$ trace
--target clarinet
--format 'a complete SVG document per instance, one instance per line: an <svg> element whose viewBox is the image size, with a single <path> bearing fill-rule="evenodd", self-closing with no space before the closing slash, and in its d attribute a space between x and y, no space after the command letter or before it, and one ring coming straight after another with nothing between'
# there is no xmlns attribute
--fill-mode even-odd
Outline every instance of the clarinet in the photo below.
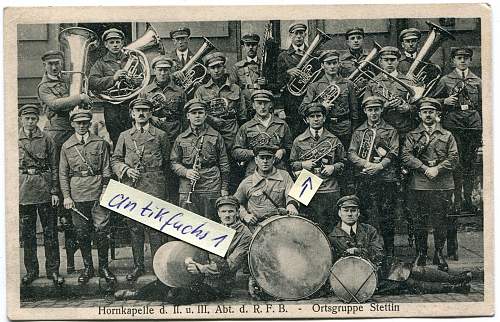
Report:
<svg viewBox="0 0 500 322"><path fill-rule="evenodd" d="M203 145L204 137L203 135L200 140L199 149L197 149L197 153L194 160L193 165L193 170L198 171L201 169L201 153ZM187 205L192 203L191 198L192 193L194 192L197 181L196 179L192 179L191 182L191 189L188 194L188 196L186 201Z"/></svg>

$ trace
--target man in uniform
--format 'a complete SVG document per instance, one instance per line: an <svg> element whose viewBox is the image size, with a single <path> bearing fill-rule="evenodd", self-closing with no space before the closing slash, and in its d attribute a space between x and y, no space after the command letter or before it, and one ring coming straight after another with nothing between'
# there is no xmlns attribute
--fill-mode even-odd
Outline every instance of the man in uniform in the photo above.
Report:
<svg viewBox="0 0 500 322"><path fill-rule="evenodd" d="M207 115L206 111L207 105L204 101L193 99L186 104L185 109L190 126L175 139L170 157L172 170L179 178L179 206L194 212L209 219L216 220L214 216L215 211L214 204L218 197L228 195L228 186L230 171L224 140L221 135L206 123Z"/></svg>
<svg viewBox="0 0 500 322"><path fill-rule="evenodd" d="M254 90L251 96L251 103L256 113L252 119L241 126L238 131L232 153L235 160L246 165L245 177L247 177L255 172L255 167L253 148L258 145L273 145L279 147L275 155L276 161L275 166L280 169L286 169L286 165L285 161L290 152L292 144L292 139L290 130L285 121L279 118L272 113L273 107L273 94L267 90Z"/></svg>
<svg viewBox="0 0 500 322"><path fill-rule="evenodd" d="M170 36L174 44L175 48L169 55L174 61L176 69L179 70L193 57L193 54L189 48L189 43L191 32L189 28L185 27L181 27L177 29L170 32Z"/></svg>
<svg viewBox="0 0 500 322"><path fill-rule="evenodd" d="M340 57L340 65L341 63L340 74L345 78L349 77L356 69L363 60L365 60L368 54L363 47L364 41L365 36L364 29L359 27L355 27L346 31L345 38L346 40L347 52Z"/></svg>
<svg viewBox="0 0 500 322"><path fill-rule="evenodd" d="M326 109L321 103L312 103L307 106L305 112L305 119L309 127L305 132L300 135L294 140L290 156L291 167L293 171L299 172L303 169L313 172L323 180L318 190L309 204L307 209L311 212L312 220L317 223L322 230L326 233L330 232L333 226L331 220L332 206L340 197L340 188L338 182L338 178L342 175L346 155L344 146L336 136L323 127L326 117Z"/></svg>
<svg viewBox="0 0 500 322"><path fill-rule="evenodd" d="M448 267L442 252L446 240L447 226L447 216L451 211L454 185L452 173L458 164L459 160L456 141L451 133L443 128L437 120L441 110L441 105L437 100L430 98L424 98L419 101L419 116L422 121L418 127L408 133L402 152L402 161L412 172L409 184L410 194L409 204L414 214L415 226L415 240L417 252L416 265L425 267L427 255L427 224L432 221L435 249L433 263L438 265L438 269L446 271Z"/></svg>
<svg viewBox="0 0 500 322"><path fill-rule="evenodd" d="M42 107L47 113L48 122L46 123L44 131L53 140L56 157L56 164L59 165L59 159L61 147L63 144L74 132L69 119L69 113L77 105L87 105L90 101L88 95L84 93L78 93L73 95L69 95L69 80L61 74L64 56L61 51L51 50L42 55L42 59L45 71L42 80L38 86L38 98ZM70 274L75 271L74 258L74 254L78 247L76 243L76 237L70 215L60 206L57 211L65 234L65 245L67 261L67 273ZM63 198L60 194L59 199Z"/></svg>
<svg viewBox="0 0 500 322"><path fill-rule="evenodd" d="M254 90L263 88L266 84L266 79L260 75L260 69L261 59L256 55L259 48L260 37L256 34L244 34L242 37L240 42L243 48L245 54L245 58L237 62L234 66L230 74L231 80L240 87L245 100L245 105L248 109L248 119L251 119L254 115L256 111L251 108L252 106L251 95Z"/></svg>
<svg viewBox="0 0 500 322"><path fill-rule="evenodd" d="M202 301L204 302L219 299L226 298L231 295L231 289L234 288L236 271L247 268L247 255L252 236L249 230L239 219L239 202L234 196L222 196L216 200L215 204L217 209L218 218L223 225L236 230L235 235L231 242L225 257L224 258L210 253L208 256L209 260L206 264L196 262L193 258L186 258L185 263L185 268L190 274L203 277L201 282L195 284L188 288L172 288L163 284L159 279L136 291L120 290L115 293L115 298L119 300L134 299L141 299L165 301L172 303L185 304Z"/></svg>
<svg viewBox="0 0 500 322"><path fill-rule="evenodd" d="M368 224L357 222L360 215L359 207L360 201L356 195L348 195L338 200L337 205L339 209L338 214L341 220L329 236L332 247L334 262L345 256L358 256L368 260L377 268L379 277L378 294L388 294L393 295L411 293L416 294L447 293L451 292L467 294L470 290L470 282L472 278L472 273L468 271L453 275L429 267L413 266L402 262L395 258L390 262L383 263L383 242L376 229Z"/></svg>
<svg viewBox="0 0 500 322"><path fill-rule="evenodd" d="M277 68L277 74L278 88L282 88L282 102L286 116L286 122L290 127L293 138L305 130L305 126L302 122L299 111L299 107L302 101L304 96L293 96L286 88L288 82L295 77L300 77L301 73L297 66L307 50L307 46L305 44L305 40L307 36L307 26L302 23L294 23L289 26L289 36L291 40L291 44L289 48L278 55Z"/></svg>
<svg viewBox="0 0 500 322"><path fill-rule="evenodd" d="M402 56L400 57L399 62L398 69L400 73L406 75L410 67L413 63L417 55L419 42L421 38L421 33L418 29L414 28L408 28L410 29L405 29L400 33L399 38L403 52Z"/></svg>
<svg viewBox="0 0 500 322"><path fill-rule="evenodd" d="M111 176L110 157L110 151L109 144L101 138L89 132L92 117L92 113L88 109L75 108L70 114L70 120L75 132L62 146L60 159L59 178L62 194L64 198L63 202L64 208L71 212L79 247L83 258L84 268L78 279L79 284L86 284L94 275L91 240L92 233L95 233L95 241L97 245L99 266L98 271L99 276L105 279L107 283L112 284L116 283L116 278L108 267L109 231L109 212L98 204L102 194L105 190Z"/></svg>
<svg viewBox="0 0 500 322"><path fill-rule="evenodd" d="M390 125L385 122L381 117L384 101L381 97L372 96L366 98L363 102L364 111L368 119L354 131L348 153L348 159L354 164L356 180L357 194L363 201L362 208L368 217L366 221L379 229L384 241L386 256L394 256L395 216L395 206L394 202L397 198L397 176L394 164L398 156L399 148L399 141L397 131Z"/></svg>
<svg viewBox="0 0 500 322"><path fill-rule="evenodd" d="M55 145L52 139L38 128L37 124L39 120L39 110L37 106L29 104L21 107L19 113L21 126L19 130L19 211L24 251L24 263L26 270L26 274L21 280L23 285L30 285L39 275L39 267L37 254L36 223L39 215L44 237L46 277L53 280L55 286L61 286L65 280L59 276L59 269L60 261L57 228L57 218L54 207L59 205L58 186L58 168Z"/></svg>
<svg viewBox="0 0 500 322"><path fill-rule="evenodd" d="M150 122L152 111L152 103L143 97L139 97L130 103L130 112L135 124L132 128L121 133L111 160L113 172L123 183L162 200L166 200L167 194L167 180L166 176L169 165L170 142L165 132L153 126ZM128 219L127 222L131 233L134 268L126 277L128 281L134 281L145 273L144 262L144 250L145 232L149 234L152 258L158 249L164 242L164 234L154 229L148 227L132 219Z"/></svg>
<svg viewBox="0 0 500 322"><path fill-rule="evenodd" d="M325 106L327 114L326 116L325 127L335 135L344 145L346 150L349 146L350 139L352 132L352 127L358 123L359 115L357 97L352 82L342 77L339 73L339 53L334 50L327 50L322 52L319 57L324 74L322 78L308 86L306 95L301 105L302 115L304 110L311 102L318 102ZM338 96L335 100L331 101L329 95L321 96L334 88L339 87Z"/></svg>
<svg viewBox="0 0 500 322"><path fill-rule="evenodd" d="M126 62L126 58L122 50L124 46L125 37L123 32L115 28L112 28L105 31L102 36L102 40L107 50L106 54L97 60L90 70L89 81L89 88L95 93L100 93L112 87L118 82L127 77L127 70L123 69ZM113 148L115 147L120 133L130 128L132 124L126 103L118 104L108 103L104 105L104 115L106 128L113 143Z"/></svg>

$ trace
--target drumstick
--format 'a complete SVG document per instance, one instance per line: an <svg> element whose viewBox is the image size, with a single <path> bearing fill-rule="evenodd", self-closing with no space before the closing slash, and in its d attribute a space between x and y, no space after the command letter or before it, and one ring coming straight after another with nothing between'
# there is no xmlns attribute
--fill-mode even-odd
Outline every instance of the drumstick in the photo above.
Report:
<svg viewBox="0 0 500 322"><path fill-rule="evenodd" d="M357 304L361 304L360 302L349 290L336 275L332 272L331 273L331 274L341 285L349 294L357 303ZM359 290L358 291L359 293ZM357 296L357 293L356 294Z"/></svg>
<svg viewBox="0 0 500 322"><path fill-rule="evenodd" d="M75 207L71 208L71 210L72 210L82 217L86 220L89 221L89 218L87 217Z"/></svg>
<svg viewBox="0 0 500 322"><path fill-rule="evenodd" d="M356 295L358 294L361 289L366 283L373 274L374 273L373 269L370 275L369 275L358 289L355 294Z"/></svg>

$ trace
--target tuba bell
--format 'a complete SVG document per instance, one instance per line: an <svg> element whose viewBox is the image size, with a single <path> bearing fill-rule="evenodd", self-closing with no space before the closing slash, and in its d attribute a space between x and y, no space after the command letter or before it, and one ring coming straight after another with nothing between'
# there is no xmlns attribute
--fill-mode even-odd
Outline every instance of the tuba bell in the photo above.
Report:
<svg viewBox="0 0 500 322"><path fill-rule="evenodd" d="M362 71L368 63L368 62L372 62L377 59L380 49L383 47L375 41L372 43L374 44L373 48L367 56L365 60L346 78L354 83L354 87L357 97L363 97L368 81L372 79L376 75L373 71L369 70Z"/></svg>
<svg viewBox="0 0 500 322"><path fill-rule="evenodd" d="M157 31L149 24L147 24L147 29L143 36L123 48L122 50L126 57L127 61L123 69L127 71L125 78L119 80L110 88L98 94L98 97L113 104L119 104L136 96L148 85L151 75L150 67L146 56L143 51L155 47L159 48L160 53L164 54L164 49Z"/></svg>
<svg viewBox="0 0 500 322"><path fill-rule="evenodd" d="M418 84L423 85L425 88L424 97L429 93L440 78L442 70L438 65L429 62L431 58L436 51L441 46L443 42L449 39L455 40L455 37L448 31L432 22L426 21L426 23L430 28L429 34L424 44L411 65L406 75L408 77L413 80Z"/></svg>
<svg viewBox="0 0 500 322"><path fill-rule="evenodd" d="M321 63L317 57L313 56L314 51L322 44L332 38L318 28L317 33L310 46L307 50L302 58L296 67L300 70L300 76L292 78L287 85L287 88L290 94L294 96L300 96L304 95L307 89L307 86L317 80L321 73Z"/></svg>
<svg viewBox="0 0 500 322"><path fill-rule="evenodd" d="M88 94L88 79L85 74L87 68L88 58L88 52L96 48L99 44L99 40L95 32L86 28L78 27L65 28L60 32L58 37L61 49L64 53L64 69L61 73L69 74L70 78L69 96L82 93Z"/></svg>

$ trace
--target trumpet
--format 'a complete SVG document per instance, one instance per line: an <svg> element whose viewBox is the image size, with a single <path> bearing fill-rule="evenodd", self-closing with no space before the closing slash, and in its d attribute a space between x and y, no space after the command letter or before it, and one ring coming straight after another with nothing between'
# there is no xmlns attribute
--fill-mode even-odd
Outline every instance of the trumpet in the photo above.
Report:
<svg viewBox="0 0 500 322"><path fill-rule="evenodd" d="M374 46L366 58L347 78L353 82L355 90L357 97L362 97L366 89L367 82L372 79L377 75L370 70L363 71L362 69L370 62L374 61L378 56L378 54L382 46L375 41L373 41Z"/></svg>
<svg viewBox="0 0 500 322"><path fill-rule="evenodd" d="M204 134L200 139L199 148L197 149L197 153L194 160L193 165L193 170L199 172L201 168L201 153L203 145L204 138ZM190 204L192 203L191 198L192 193L194 192L197 181L196 179L192 179L191 182L191 189L188 193L187 199L185 203Z"/></svg>
<svg viewBox="0 0 500 322"><path fill-rule="evenodd" d="M340 87L336 84L330 84L329 86L325 88L322 92L315 97L313 101L317 101L319 100L323 103L327 105L332 105L336 99L340 96L340 91L341 93Z"/></svg>
<svg viewBox="0 0 500 322"><path fill-rule="evenodd" d="M299 160L313 160L313 163L318 167L313 169L315 173L320 173L325 165L321 160L326 157L332 152L335 147L329 140L323 140L317 145L313 148L303 153L299 156ZM298 177L300 170L294 173ZM321 162L319 166L316 163ZM332 158L332 164L333 162L333 156Z"/></svg>
<svg viewBox="0 0 500 322"><path fill-rule="evenodd" d="M372 128L369 128L364 131L360 146L358 152L358 156L366 161L370 162L374 146L376 135L376 130Z"/></svg>

